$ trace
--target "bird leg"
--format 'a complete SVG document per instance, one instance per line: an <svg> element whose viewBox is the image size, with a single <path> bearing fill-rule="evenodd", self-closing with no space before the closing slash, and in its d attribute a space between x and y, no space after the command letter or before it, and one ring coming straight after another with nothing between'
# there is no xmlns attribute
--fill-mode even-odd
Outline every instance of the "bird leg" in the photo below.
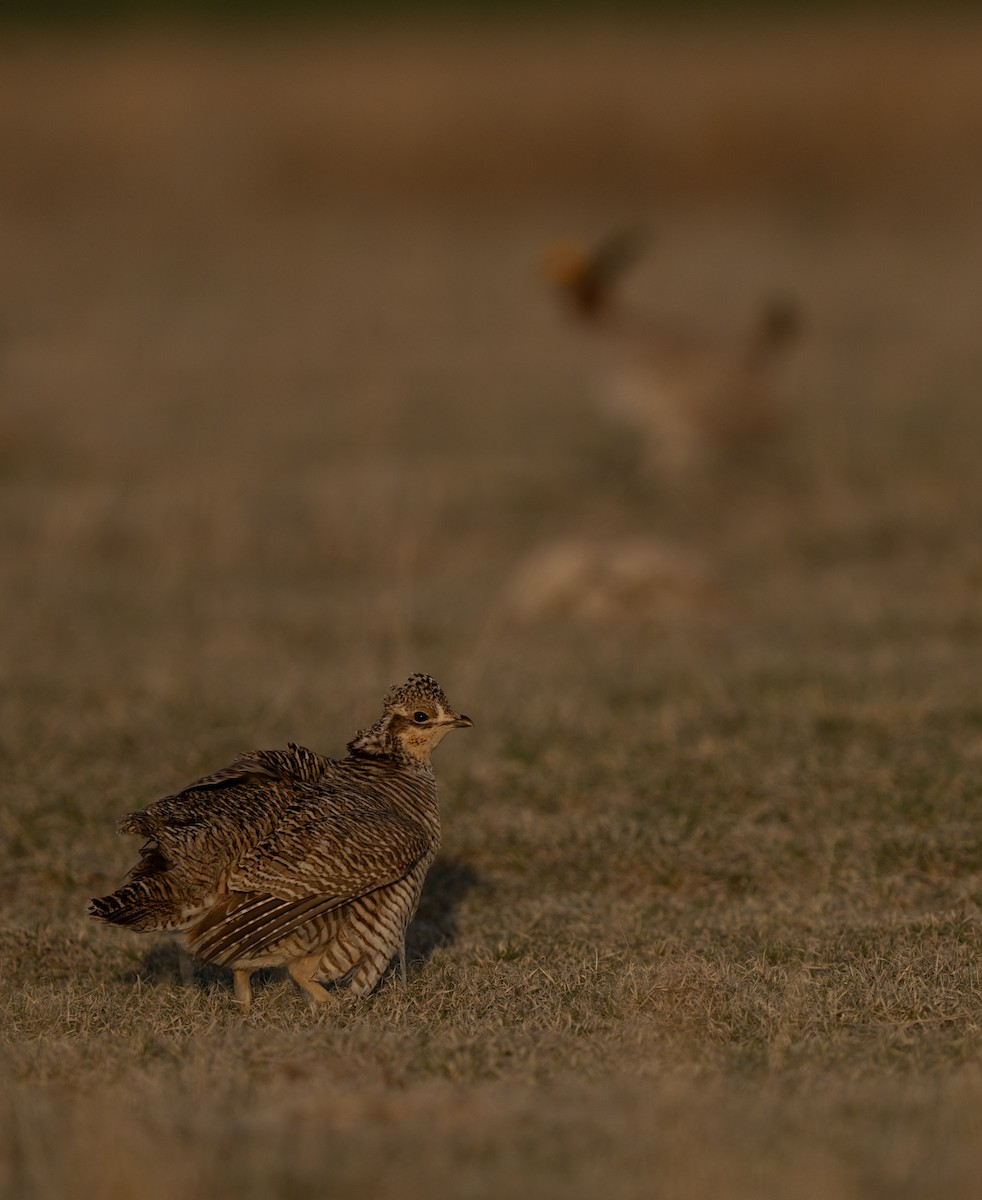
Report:
<svg viewBox="0 0 982 1200"><path fill-rule="evenodd" d="M248 1013L251 1003L250 971L246 969L237 969L233 970L235 998L242 1006L243 1014Z"/></svg>
<svg viewBox="0 0 982 1200"><path fill-rule="evenodd" d="M407 971L406 948L405 938L403 938L399 948L399 967L401 984L404 989L408 987L407 980Z"/></svg>
<svg viewBox="0 0 982 1200"><path fill-rule="evenodd" d="M330 1002L334 999L332 994L313 978L313 974L319 964L320 956L319 952L289 963L287 967L289 974L293 979L308 995L312 1000L318 1003Z"/></svg>

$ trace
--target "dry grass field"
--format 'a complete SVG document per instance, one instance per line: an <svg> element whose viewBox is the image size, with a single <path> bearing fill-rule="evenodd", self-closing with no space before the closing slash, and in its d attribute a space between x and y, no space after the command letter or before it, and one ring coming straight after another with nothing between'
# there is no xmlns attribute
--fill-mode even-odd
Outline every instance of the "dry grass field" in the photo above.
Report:
<svg viewBox="0 0 982 1200"><path fill-rule="evenodd" d="M977 1196L982 1163L982 692L982 274L982 24L906 22L585 26L220 33L9 34L0 50L0 510L3 524L0 860L0 1192L13 1198L397 1196L848 1200ZM317 1013L281 974L258 978L249 1019L237 1012L227 974L207 967L185 988L170 942L98 925L84 915L87 898L113 889L135 857L114 820L250 749L298 741L330 754L375 717L384 688L413 669L432 672L476 725L437 750L445 839L411 934L409 983ZM624 303L729 330L772 291L797 296L805 328L789 366L787 436L758 455L673 484L638 474L633 440L593 406L597 355L546 290L537 263L551 238L599 235L625 221L649 230L649 253L625 284ZM523 595L559 548L586 547L595 597ZM651 546L609 577L595 561L609 545Z"/></svg>

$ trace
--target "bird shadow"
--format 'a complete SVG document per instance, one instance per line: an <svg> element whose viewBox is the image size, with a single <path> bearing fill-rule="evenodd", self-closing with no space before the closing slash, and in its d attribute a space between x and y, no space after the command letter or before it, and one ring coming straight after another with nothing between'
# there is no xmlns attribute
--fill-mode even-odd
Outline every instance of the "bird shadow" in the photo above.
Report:
<svg viewBox="0 0 982 1200"><path fill-rule="evenodd" d="M436 951L453 943L458 935L458 910L461 903L472 890L486 882L472 866L458 859L440 859L429 871L416 915L407 932L407 958L410 963L424 964ZM232 973L228 969L195 960L185 958L176 940L167 939L151 945L135 969L121 974L119 981L133 985L138 983L175 982L204 989L219 987L228 991L233 991ZM252 987L255 992L284 976L282 968L263 968L252 974Z"/></svg>
<svg viewBox="0 0 982 1200"><path fill-rule="evenodd" d="M157 943L150 947L134 970L122 973L119 977L120 981L129 984L167 982L206 990L218 987L229 992L234 992L233 976L231 970L198 960L184 954L176 940L169 939ZM263 968L255 971L251 977L252 988L254 992L261 990L269 984L283 978L284 972L281 968Z"/></svg>
<svg viewBox="0 0 982 1200"><path fill-rule="evenodd" d="M439 859L429 871L416 915L407 932L407 958L410 962L424 963L438 950L454 943L459 935L458 911L462 902L471 891L485 883L485 879L470 864L458 859Z"/></svg>

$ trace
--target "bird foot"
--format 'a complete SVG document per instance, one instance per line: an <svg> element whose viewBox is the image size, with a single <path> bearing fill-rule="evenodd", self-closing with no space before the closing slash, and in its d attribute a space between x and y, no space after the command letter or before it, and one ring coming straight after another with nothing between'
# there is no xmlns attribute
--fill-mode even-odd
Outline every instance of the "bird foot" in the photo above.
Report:
<svg viewBox="0 0 982 1200"><path fill-rule="evenodd" d="M317 968L319 961L319 955L313 955L288 964L288 971L292 979L308 996L314 1006L335 1001L335 995L314 979L313 975Z"/></svg>

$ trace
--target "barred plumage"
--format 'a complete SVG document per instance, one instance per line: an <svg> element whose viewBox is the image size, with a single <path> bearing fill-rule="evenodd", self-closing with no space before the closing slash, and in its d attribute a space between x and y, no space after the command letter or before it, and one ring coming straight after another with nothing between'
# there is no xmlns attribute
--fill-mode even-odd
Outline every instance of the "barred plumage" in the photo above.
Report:
<svg viewBox="0 0 982 1200"><path fill-rule="evenodd" d="M397 952L405 982L405 933L417 906L425 875L439 847L440 823L430 752L449 730L471 726L470 719L454 711L436 681L417 673L385 695L382 718L348 743L348 757L335 761L292 743L287 750L245 753L227 767L121 820L118 830L147 838L127 882L111 895L91 901L90 914L109 923L178 933L195 957L234 969L237 997L247 1009L251 999L249 973L261 967L285 964L294 980L316 1001L329 998L322 984L350 975L349 986L357 996L371 992Z"/></svg>

